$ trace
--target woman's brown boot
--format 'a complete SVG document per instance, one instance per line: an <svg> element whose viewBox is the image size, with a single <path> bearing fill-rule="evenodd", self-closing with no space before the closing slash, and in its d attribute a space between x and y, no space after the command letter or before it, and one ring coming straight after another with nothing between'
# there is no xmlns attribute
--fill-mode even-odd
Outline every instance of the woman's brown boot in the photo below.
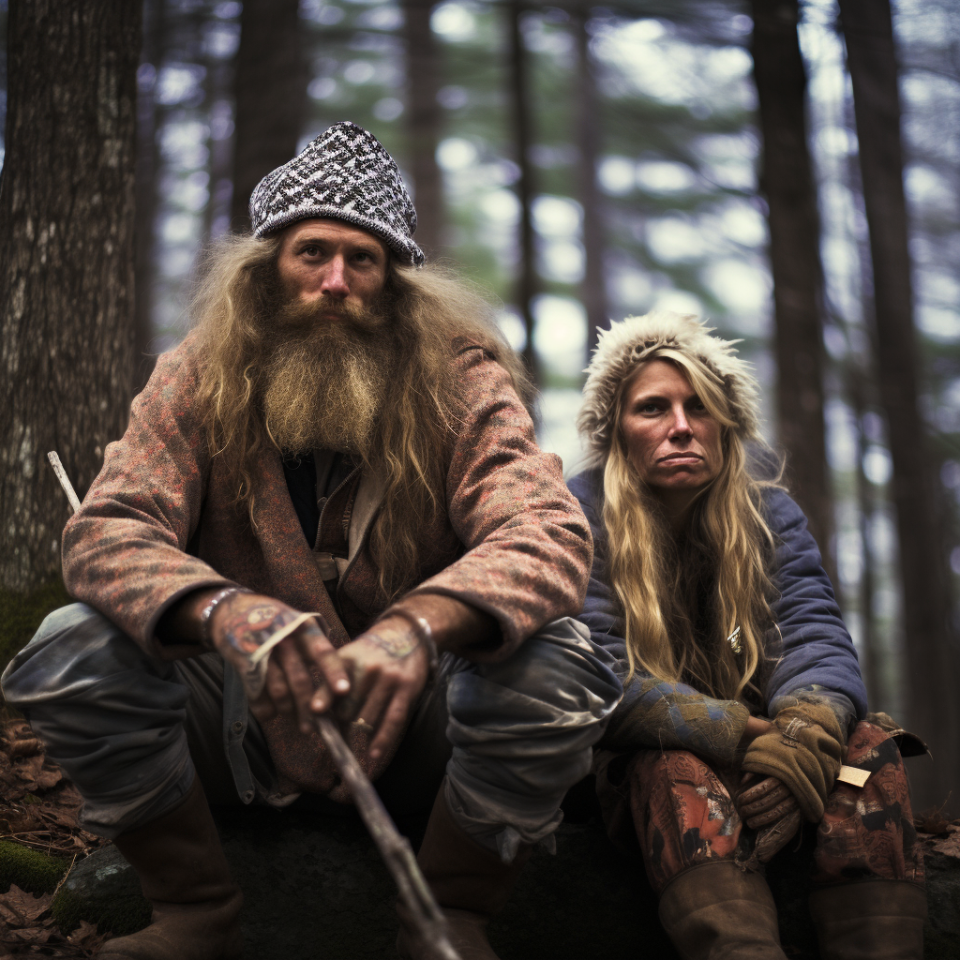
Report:
<svg viewBox="0 0 960 960"><path fill-rule="evenodd" d="M132 935L107 941L98 956L112 960L237 960L241 953L239 916L242 904L242 893L232 877L199 779L195 779L193 785L181 804L161 817L116 839L116 846L137 872L144 895L153 903L152 922L147 928Z"/></svg>
<svg viewBox="0 0 960 960"><path fill-rule="evenodd" d="M505 864L497 854L470 838L455 821L445 799L445 788L441 787L434 805L417 859L420 868L437 902L447 919L451 941L463 960L498 960L485 934L488 921L504 907L531 852L530 846L522 847L510 864ZM420 941L413 926L408 922L402 904L397 904L401 925L396 946L403 960L422 960L434 956Z"/></svg>
<svg viewBox="0 0 960 960"><path fill-rule="evenodd" d="M811 916L817 931L822 960L923 960L923 928L927 913L926 895L922 886L903 880L876 879L825 886L810 895Z"/></svg>
<svg viewBox="0 0 960 960"><path fill-rule="evenodd" d="M660 901L659 911L661 923L683 960L786 960L780 944L775 904L765 879L757 873L743 871L732 861L718 860L697 865L680 873L666 886Z"/></svg>

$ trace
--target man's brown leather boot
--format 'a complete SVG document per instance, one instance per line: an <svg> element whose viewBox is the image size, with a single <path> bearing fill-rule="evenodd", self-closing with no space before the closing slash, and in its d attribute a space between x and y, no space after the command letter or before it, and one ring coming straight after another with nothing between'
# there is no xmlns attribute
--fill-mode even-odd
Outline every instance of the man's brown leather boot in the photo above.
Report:
<svg viewBox="0 0 960 960"><path fill-rule="evenodd" d="M447 919L451 941L463 960L497 960L486 934L487 923L507 902L518 877L530 855L531 846L521 847L511 864L505 864L497 854L470 838L455 821L445 799L445 788L441 787L434 805L417 859L429 887ZM406 920L402 903L397 905L401 923L396 946L403 960L425 960L434 956L419 940L413 927Z"/></svg>
<svg viewBox="0 0 960 960"><path fill-rule="evenodd" d="M677 875L666 887L661 898L659 909L661 923L682 958L687 960L786 960L780 944L775 904L765 879L757 873L743 871L732 861L718 860L694 866Z"/></svg>
<svg viewBox="0 0 960 960"><path fill-rule="evenodd" d="M923 887L908 881L877 879L821 887L810 895L811 916L817 931L822 960L923 960L923 928L927 913L926 895Z"/></svg>
<svg viewBox="0 0 960 960"><path fill-rule="evenodd" d="M200 780L196 778L183 803L161 817L116 839L116 846L137 872L144 895L153 903L152 922L147 928L132 935L108 941L97 956L111 960L237 960L241 953L239 914L242 904L242 893L231 876Z"/></svg>

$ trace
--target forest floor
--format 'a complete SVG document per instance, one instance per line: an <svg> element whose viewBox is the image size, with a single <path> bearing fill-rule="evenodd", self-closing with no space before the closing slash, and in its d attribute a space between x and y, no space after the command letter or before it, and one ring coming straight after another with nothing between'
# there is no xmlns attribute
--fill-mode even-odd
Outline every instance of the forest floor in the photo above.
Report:
<svg viewBox="0 0 960 960"><path fill-rule="evenodd" d="M75 864L107 841L81 829L76 822L82 799L73 784L65 779L59 767L45 757L43 746L25 721L11 716L0 706L0 842L10 841L58 859L72 870ZM57 927L51 908L56 891L36 895L11 884L8 891L0 893L0 960L10 957L47 957L68 960L93 957L107 935L85 921L75 930L66 934ZM925 849L960 859L960 820L949 821L934 814L915 821ZM56 885L57 890L66 879L66 875Z"/></svg>
<svg viewBox="0 0 960 960"><path fill-rule="evenodd" d="M0 841L13 841L25 847L60 859L72 865L107 842L78 827L77 816L82 800L74 785L64 778L60 768L46 758L42 743L35 737L26 721L6 716L0 722ZM84 922L67 936L61 932L52 917L51 907L55 891L37 896L12 884L8 891L0 894L0 958L22 957L90 958L106 938L96 927Z"/></svg>

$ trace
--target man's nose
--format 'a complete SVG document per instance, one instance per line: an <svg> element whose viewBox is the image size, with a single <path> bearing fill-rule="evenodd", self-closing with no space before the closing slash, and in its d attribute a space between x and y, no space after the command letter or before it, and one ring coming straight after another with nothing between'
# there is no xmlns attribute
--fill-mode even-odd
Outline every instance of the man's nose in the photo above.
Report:
<svg viewBox="0 0 960 960"><path fill-rule="evenodd" d="M343 300L349 293L349 286L347 282L344 258L338 255L331 258L328 262L321 284L321 293Z"/></svg>

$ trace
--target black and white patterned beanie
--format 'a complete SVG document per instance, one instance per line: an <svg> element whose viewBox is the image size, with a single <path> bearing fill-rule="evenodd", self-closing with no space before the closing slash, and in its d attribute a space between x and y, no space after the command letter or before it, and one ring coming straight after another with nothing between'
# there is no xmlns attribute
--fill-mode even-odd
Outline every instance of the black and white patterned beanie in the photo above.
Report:
<svg viewBox="0 0 960 960"><path fill-rule="evenodd" d="M373 233L385 242L402 263L413 266L423 265L424 254L412 238L417 222L414 206L400 176L397 164L375 137L355 123L344 121L333 125L315 139L297 156L262 179L250 198L250 215L254 236L260 239L303 219L328 218L341 220Z"/></svg>

